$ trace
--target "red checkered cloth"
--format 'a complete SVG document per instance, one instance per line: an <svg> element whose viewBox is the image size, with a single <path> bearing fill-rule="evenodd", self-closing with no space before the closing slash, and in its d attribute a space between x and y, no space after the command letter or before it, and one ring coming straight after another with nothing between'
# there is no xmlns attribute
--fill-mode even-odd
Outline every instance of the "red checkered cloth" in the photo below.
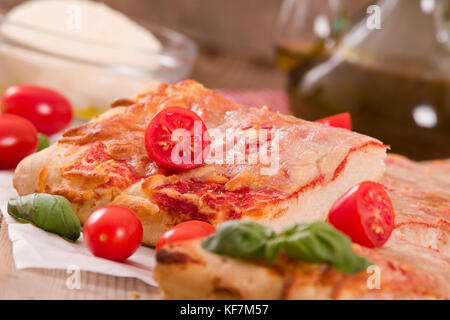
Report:
<svg viewBox="0 0 450 320"><path fill-rule="evenodd" d="M287 114L290 114L288 97L284 90L264 89L235 90L229 90L221 89L216 91L228 99L237 103L247 106L251 107L255 107L268 106L271 110L276 111Z"/></svg>

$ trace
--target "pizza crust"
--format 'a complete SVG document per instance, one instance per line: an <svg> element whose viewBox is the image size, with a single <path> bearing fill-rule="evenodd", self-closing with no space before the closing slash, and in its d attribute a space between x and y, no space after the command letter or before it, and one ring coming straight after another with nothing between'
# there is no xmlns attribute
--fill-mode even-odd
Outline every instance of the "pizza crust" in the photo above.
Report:
<svg viewBox="0 0 450 320"><path fill-rule="evenodd" d="M14 186L20 195L41 192L65 196L74 206L76 212L82 223L97 208L110 203L122 205L133 209L142 221L144 229L144 245L155 245L162 233L179 222L192 219L204 220L216 225L230 219L253 219L278 229L291 223L324 219L331 205L341 194L354 185L365 180L378 180L383 174L386 147L378 140L343 129L329 127L273 112L266 108L247 108L229 101L194 81L185 81L175 86L164 84L152 92L140 95L135 100L135 104L128 107L116 107L94 118L89 123L67 130L58 143L23 160L17 168L14 177ZM150 159L145 149L144 138L145 130L154 113L172 104L190 108L200 115L210 130L215 128L222 134L230 130L241 134L242 130L266 128L275 129L282 137L279 141L279 170L272 176L259 174L262 164L236 164L224 165L207 163L199 168L179 173L165 172ZM220 190L210 194L208 188L192 193L167 187L163 191L157 190L160 185L181 182L211 186ZM206 203L205 195L212 196L213 202L225 193L229 198L220 205ZM165 204L154 197L157 192L166 199ZM243 204L239 197L249 200ZM236 152L234 147L227 152ZM172 206L166 206L172 200Z"/></svg>
<svg viewBox="0 0 450 320"><path fill-rule="evenodd" d="M160 286L164 299L217 300L227 299L240 300L319 300L372 299L376 300L393 299L443 299L449 295L448 285L441 285L433 277L437 270L432 274L428 274L427 270L421 270L422 266L414 263L402 262L403 274L389 267L393 253L388 250L376 254L376 258L369 249L364 255L374 258L381 271L380 288L368 287L372 273L364 271L354 274L345 274L325 265L306 263L287 259L282 256L272 268L260 262L236 259L211 253L200 247L201 240L190 240L167 245L160 249L157 255L157 263L155 268L154 275ZM444 267L440 273L446 275L440 280L448 281L448 267Z"/></svg>
<svg viewBox="0 0 450 320"><path fill-rule="evenodd" d="M21 161L15 171L13 178L13 185L19 195L24 195L32 193L47 193L60 194L66 196L72 194L71 201L78 216L83 223L94 209L111 202L115 196L111 191L106 189L88 190L89 186L73 181L66 181L63 177L63 169L71 165L80 159L90 147L87 145L76 146L69 144L57 142L49 147L37 153L32 154ZM99 122L113 117L124 112L126 107L117 107L93 118L91 122Z"/></svg>
<svg viewBox="0 0 450 320"><path fill-rule="evenodd" d="M72 163L81 157L88 147L80 147L75 150L68 145L60 144L57 143L37 153L31 155L20 162L16 169L13 179L13 184L19 195L24 195L36 192L44 192L45 184L54 184L59 182L62 178L61 171L60 169Z"/></svg>
<svg viewBox="0 0 450 320"><path fill-rule="evenodd" d="M345 274L325 265L300 262L281 256L274 266L270 267L261 262L236 259L211 253L202 248L200 239L169 244L160 249L157 255L157 263L153 274L161 288L164 299L185 300L225 299L250 300L274 300L283 299L287 300L374 299L378 300L389 299L444 299L449 297L449 265L442 265L443 260L428 251L421 257L417 250L414 254L406 254L406 259L397 255L412 248L407 245L396 243L389 248L381 249L365 249L361 252L378 266L380 277L379 288L373 287L370 278L374 272L362 271L356 274Z"/></svg>

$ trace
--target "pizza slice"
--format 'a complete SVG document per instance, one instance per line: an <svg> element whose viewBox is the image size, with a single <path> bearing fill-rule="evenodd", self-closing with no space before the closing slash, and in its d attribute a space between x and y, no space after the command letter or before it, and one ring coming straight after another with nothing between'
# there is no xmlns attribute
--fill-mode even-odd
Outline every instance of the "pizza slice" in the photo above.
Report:
<svg viewBox="0 0 450 320"><path fill-rule="evenodd" d="M395 213L395 228L388 242L382 248L368 249L353 243L353 250L373 263L374 267L352 274L347 274L327 265L296 260L283 256L272 266L263 261L238 259L213 253L204 249L200 244L200 239L167 244L158 251L155 276L159 283L165 298L170 299L370 299L448 299L450 295L450 248L449 244L450 226L450 161L415 162L399 155L388 155L386 162L386 172L381 180L392 201Z"/></svg>
<svg viewBox="0 0 450 320"><path fill-rule="evenodd" d="M193 219L207 221L215 225L230 219L252 219L279 229L291 223L324 219L333 202L350 187L364 180L378 180L383 176L386 147L380 141L348 130L330 127L273 112L267 108L247 108L229 101L193 80L187 80L176 85L162 84L156 90L142 94L132 100L121 101L125 106L117 106L83 125L66 131L58 143L23 160L17 168L14 177L14 185L20 195L39 192L61 195L71 201L82 223L98 207L111 203L122 205L133 209L142 221L144 229L144 244L154 245L164 231L182 221ZM148 156L144 141L145 130L155 114L172 105L192 110L199 115L215 138L211 142L211 152L203 165L195 169L181 171L171 171L160 167ZM267 138L254 149L247 142L255 133L265 132ZM230 134L234 139L226 140ZM218 149L223 151L219 158Z"/></svg>
<svg viewBox="0 0 450 320"><path fill-rule="evenodd" d="M373 266L354 274L347 274L325 264L309 263L291 259L282 255L272 267L263 262L238 259L215 254L203 249L200 244L201 240L184 241L166 245L157 253L157 262L154 275L159 284L165 299L218 299L269 300L288 299L292 300L363 299L448 299L450 295L450 267L449 258L439 254L438 252L414 245L393 235L388 245L378 249L370 249L354 245L354 250L372 262Z"/></svg>

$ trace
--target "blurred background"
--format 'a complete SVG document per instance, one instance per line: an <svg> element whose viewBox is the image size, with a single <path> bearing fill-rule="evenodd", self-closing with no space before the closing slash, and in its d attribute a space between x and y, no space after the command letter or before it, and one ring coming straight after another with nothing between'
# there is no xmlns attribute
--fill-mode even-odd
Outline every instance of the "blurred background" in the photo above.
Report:
<svg viewBox="0 0 450 320"><path fill-rule="evenodd" d="M108 66L73 66L73 58L65 59L64 65L49 63L46 68L32 69L36 64L49 59L48 55L43 55L32 63L29 58L24 63L5 59L18 58L19 46L12 51L3 47L4 58L0 60L0 70L15 83L33 73L41 76L31 82L57 87L69 97L78 112L77 116L88 118L106 107L112 93L124 96L129 95L126 86L139 87L150 79L173 82L185 77L192 78L211 88L220 89L243 104L256 105L267 104L282 112L291 113L303 119L314 120L349 111L353 121L353 130L376 137L392 147L393 151L417 159L450 158L450 0L371 0L175 0L162 1L142 0L103 0L107 5L125 14L142 25L152 24L165 27L183 34L187 39L151 29L169 53L143 56L144 60L156 59L157 63L139 70L148 73L146 77L120 75ZM5 12L23 1L15 0L0 0L0 8ZM73 84L66 78L53 79L61 71L83 80ZM104 95L92 92L100 83L103 87ZM106 49L101 46L93 51ZM195 44L199 50L195 55ZM119 51L113 54L122 55Z"/></svg>
<svg viewBox="0 0 450 320"><path fill-rule="evenodd" d="M200 51L191 76L209 87L218 88L284 88L284 75L277 69L274 57L273 33L275 23L279 8L282 4L282 0L206 0L171 0L167 1L151 0L107 0L101 1L137 20L149 21L176 30L190 37L199 45ZM24 1L18 0L0 0L0 8L7 10Z"/></svg>

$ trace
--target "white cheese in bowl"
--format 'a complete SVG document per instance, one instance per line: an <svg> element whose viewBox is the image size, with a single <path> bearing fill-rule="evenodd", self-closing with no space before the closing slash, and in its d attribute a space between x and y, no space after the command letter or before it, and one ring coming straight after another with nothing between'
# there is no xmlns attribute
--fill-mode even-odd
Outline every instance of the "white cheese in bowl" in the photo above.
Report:
<svg viewBox="0 0 450 320"><path fill-rule="evenodd" d="M51 87L60 91L68 96L74 106L76 114L82 117L89 117L105 109L114 98L134 95L150 82L163 80L159 58L162 50L162 44L150 31L136 23L121 13L110 8L102 3L85 0L34 0L25 2L12 9L5 17L0 28L1 38L33 48L28 49L15 45L10 45L7 41L0 44L0 59L1 87L24 83L41 85Z"/></svg>
<svg viewBox="0 0 450 320"><path fill-rule="evenodd" d="M18 27L13 24L5 23L2 27L3 34L20 42L55 53L97 62L116 64L134 65L142 67L150 66L155 58L148 54L153 52L157 55L161 50L161 43L146 29L142 27L121 13L110 8L102 3L84 0L41 0L24 2L12 9L6 16L6 21L24 24L33 30ZM44 32L37 34L35 30L43 30ZM145 51L147 54L138 54ZM117 49L122 46L123 50Z"/></svg>

